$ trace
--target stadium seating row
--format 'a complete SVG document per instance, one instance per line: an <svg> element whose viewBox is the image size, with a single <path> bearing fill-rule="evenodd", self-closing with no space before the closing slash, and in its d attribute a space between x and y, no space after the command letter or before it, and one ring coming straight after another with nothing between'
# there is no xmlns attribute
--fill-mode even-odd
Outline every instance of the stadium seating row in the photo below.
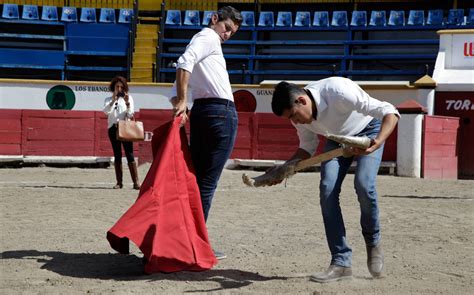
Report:
<svg viewBox="0 0 474 295"><path fill-rule="evenodd" d="M22 5L21 20L33 20L54 21L58 21L58 10L56 6L40 6L41 10L41 19L40 16L38 5ZM61 16L60 20L64 22L78 22L97 23L96 10L97 9L84 7L80 9L80 17L78 20L78 15L76 7L62 7ZM20 20L20 7L16 4L3 4L2 18L11 21ZM99 23L116 23L116 10L112 8L100 8ZM118 13L118 23L130 23L133 16L133 9L120 9Z"/></svg>
<svg viewBox="0 0 474 295"><path fill-rule="evenodd" d="M401 10L391 10L387 21L386 11L381 10L371 11L369 22L367 22L367 11L352 11L350 26L400 26L411 25L415 26L432 25L457 25L474 24L474 8L471 8L467 16L464 15L464 9L449 9L446 20L442 9L427 10L427 19L425 20L425 10L410 10L408 14L408 20L405 19L405 11ZM275 24L274 19L274 13L271 11L262 11L259 15L257 26L264 27L271 27L275 26L284 27L307 27L311 26L318 27L345 27L349 25L347 11L333 11L331 21L329 21L329 11L316 11L313 15L313 20L311 23L311 13L308 11L297 11L295 15L295 21L292 20L293 13L289 11L279 11L277 14L277 20ZM202 23L200 19L200 11L196 10L186 10L184 13L184 22L182 22L181 14L181 10L167 10L165 25L207 26L214 11L203 11ZM253 11L242 11L243 20L242 27L248 27L255 26L255 15Z"/></svg>

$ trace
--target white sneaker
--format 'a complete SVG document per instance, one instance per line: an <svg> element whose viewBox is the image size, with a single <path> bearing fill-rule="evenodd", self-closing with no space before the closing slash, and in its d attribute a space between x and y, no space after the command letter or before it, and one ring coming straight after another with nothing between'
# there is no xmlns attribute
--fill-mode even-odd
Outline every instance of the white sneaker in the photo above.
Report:
<svg viewBox="0 0 474 295"><path fill-rule="evenodd" d="M213 251L215 256L217 260L219 260L226 259L227 257L227 255L226 255L222 252L214 250Z"/></svg>

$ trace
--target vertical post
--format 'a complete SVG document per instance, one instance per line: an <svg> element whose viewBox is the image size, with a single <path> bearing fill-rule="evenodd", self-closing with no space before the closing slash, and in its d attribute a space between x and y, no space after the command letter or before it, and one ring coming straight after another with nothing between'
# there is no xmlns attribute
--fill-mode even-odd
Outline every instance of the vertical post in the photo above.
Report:
<svg viewBox="0 0 474 295"><path fill-rule="evenodd" d="M165 1L162 1L161 6L160 30L161 31L157 32L158 38L158 46L156 52L156 78L157 82L161 82L161 74L160 70L162 66L162 62L161 53L163 50L163 42L165 27L165 13L166 15L165 6Z"/></svg>
<svg viewBox="0 0 474 295"><path fill-rule="evenodd" d="M130 73L132 65L132 39L133 37L132 32L133 31L129 30L129 44L127 54L127 80L130 81Z"/></svg>

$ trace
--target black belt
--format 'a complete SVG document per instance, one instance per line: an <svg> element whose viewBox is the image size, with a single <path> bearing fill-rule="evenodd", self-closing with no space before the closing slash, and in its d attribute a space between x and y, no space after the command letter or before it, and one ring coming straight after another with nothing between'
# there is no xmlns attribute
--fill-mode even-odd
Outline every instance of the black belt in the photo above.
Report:
<svg viewBox="0 0 474 295"><path fill-rule="evenodd" d="M193 102L194 105L216 104L218 104L230 106L235 106L233 102L227 99L217 98L198 98L200 99L195 99Z"/></svg>

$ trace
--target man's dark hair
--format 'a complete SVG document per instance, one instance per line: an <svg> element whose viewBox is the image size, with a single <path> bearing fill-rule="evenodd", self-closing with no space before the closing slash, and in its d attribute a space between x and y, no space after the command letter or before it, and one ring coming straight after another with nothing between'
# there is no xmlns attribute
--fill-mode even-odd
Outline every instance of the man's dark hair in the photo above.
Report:
<svg viewBox="0 0 474 295"><path fill-rule="evenodd" d="M112 92L114 92L115 88L115 85L119 82L121 82L123 85L123 90L126 92L130 91L129 90L128 84L126 78L125 78L121 76L115 76L111 81L109 85L109 90Z"/></svg>
<svg viewBox="0 0 474 295"><path fill-rule="evenodd" d="M231 6L224 6L217 11L218 18L218 22L221 21L226 21L227 19L231 19L234 23L240 27L243 21L243 19L240 12L236 9ZM212 22L209 22L209 26L210 26Z"/></svg>
<svg viewBox="0 0 474 295"><path fill-rule="evenodd" d="M273 113L278 116L282 116L284 110L290 109L294 106L296 98L300 95L305 94L304 90L295 84L282 81L276 85L273 93L272 100L271 104Z"/></svg>

